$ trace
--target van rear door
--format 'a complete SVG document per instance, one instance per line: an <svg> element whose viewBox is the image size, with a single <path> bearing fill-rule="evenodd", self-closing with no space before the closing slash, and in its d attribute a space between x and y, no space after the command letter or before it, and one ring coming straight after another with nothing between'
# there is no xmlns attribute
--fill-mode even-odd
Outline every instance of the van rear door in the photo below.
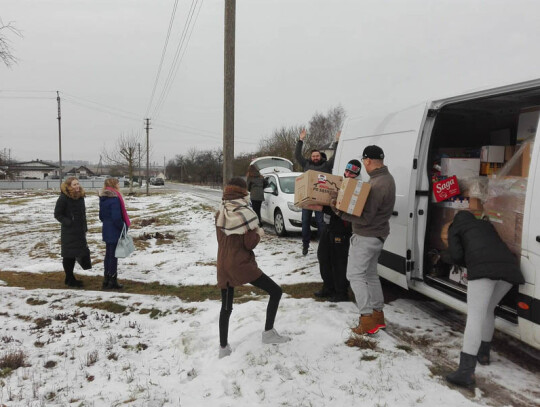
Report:
<svg viewBox="0 0 540 407"><path fill-rule="evenodd" d="M402 287L407 288L411 267L414 263L413 238L413 221L416 216L414 212L417 174L417 162L422 128L426 115L426 104L420 104L383 117L351 119L345 125L336 154L334 169L335 174L342 175L346 163L353 158L360 159L363 149L369 145L379 145L385 153L385 162L394 178L396 186L396 201L393 214L390 220L390 235L386 241L379 260L379 274L384 278ZM362 177L364 181L369 180L369 175L362 169Z"/></svg>

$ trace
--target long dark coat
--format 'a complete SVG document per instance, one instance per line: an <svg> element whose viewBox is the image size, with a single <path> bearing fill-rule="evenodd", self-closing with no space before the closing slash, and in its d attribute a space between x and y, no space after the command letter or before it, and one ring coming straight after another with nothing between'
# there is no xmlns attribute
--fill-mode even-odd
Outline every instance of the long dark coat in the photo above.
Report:
<svg viewBox="0 0 540 407"><path fill-rule="evenodd" d="M103 222L102 231L102 237L103 241L109 244L117 243L121 234L124 224L122 214L120 201L118 197L114 192L105 189L100 192L100 202L99 219Z"/></svg>
<svg viewBox="0 0 540 407"><path fill-rule="evenodd" d="M61 256L64 258L75 258L89 255L89 251L86 238L86 233L88 230L86 216L86 211L84 197L84 192L81 187L80 197L74 196L70 196L70 191L64 182L61 187L61 193L56 203L54 214L55 219L61 223Z"/></svg>
<svg viewBox="0 0 540 407"><path fill-rule="evenodd" d="M465 211L459 211L455 217L453 222L448 231L449 252L452 259L456 264L467 266L467 279L472 280L486 278L494 280L503 280L513 284L523 284L524 280L518 260L501 239L492 224L488 221L476 219L472 213Z"/></svg>

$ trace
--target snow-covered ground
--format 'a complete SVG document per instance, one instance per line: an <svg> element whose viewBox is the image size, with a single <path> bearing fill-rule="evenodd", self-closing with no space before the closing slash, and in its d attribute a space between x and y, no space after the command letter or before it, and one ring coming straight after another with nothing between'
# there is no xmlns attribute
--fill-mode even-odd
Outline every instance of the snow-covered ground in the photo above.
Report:
<svg viewBox="0 0 540 407"><path fill-rule="evenodd" d="M450 359L457 360L462 336L403 298L385 307L389 328L370 339L375 349L346 346L350 328L358 319L354 303L329 303L283 296L275 328L292 338L291 342L279 345L261 345L267 297L254 297L252 301L236 304L231 318L229 340L233 349L230 357L218 359L218 320L220 305L218 301L187 303L175 297L134 295L121 293L78 290L26 290L0 286L0 357L22 351L27 356L26 365L0 378L0 406L256 406L477 406L487 404L481 388L466 393L449 387L440 376L433 374L434 361L425 357L422 346L445 347ZM151 238L140 244L137 253L119 264L120 279L163 282L167 284L194 285L215 283L215 259L217 248L213 225L213 207L202 198L180 193L126 198L128 211L137 225L144 219L155 219L147 226L131 229L132 235L161 233L165 239ZM57 196L48 193L2 193L0 197L0 271L60 272L59 226L52 214ZM299 255L300 241L297 237L282 239L267 234L255 251L261 268L279 283L319 282L315 243L307 257ZM495 354L491 366L477 368L477 377L482 382L491 382L527 396L531 404L540 403L538 388L539 378ZM97 197L91 195L86 200L90 232L88 238L94 261L102 259L104 248L100 240ZM415 348L391 332L409 332L424 340ZM77 274L101 275L100 263L87 273L76 269ZM488 405L509 405L491 396ZM103 307L111 308L111 303L116 306L116 312L104 311Z"/></svg>

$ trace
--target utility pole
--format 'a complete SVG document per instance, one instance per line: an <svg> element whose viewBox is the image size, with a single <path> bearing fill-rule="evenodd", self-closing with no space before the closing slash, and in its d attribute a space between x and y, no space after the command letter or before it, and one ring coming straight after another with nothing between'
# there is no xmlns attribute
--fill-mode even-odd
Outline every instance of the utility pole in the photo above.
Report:
<svg viewBox="0 0 540 407"><path fill-rule="evenodd" d="M223 153L224 157L223 164L223 185L224 187L233 174L234 146L234 111L235 89L235 20L236 0L225 0L225 22L224 45L224 106L223 143Z"/></svg>
<svg viewBox="0 0 540 407"><path fill-rule="evenodd" d="M165 174L166 170L166 158L164 155L163 162L163 172L164 178L166 178Z"/></svg>
<svg viewBox="0 0 540 407"><path fill-rule="evenodd" d="M139 188L143 187L142 186L141 173L141 154L140 143L138 143L138 176Z"/></svg>
<svg viewBox="0 0 540 407"><path fill-rule="evenodd" d="M144 120L146 120L146 150L147 148L146 155L146 194L149 195L149 145L149 134L150 126L149 128L150 123L150 119L148 118Z"/></svg>
<svg viewBox="0 0 540 407"><path fill-rule="evenodd" d="M62 184L63 179L62 168L62 153L61 132L61 102L59 94L59 91L57 91L57 95L58 115L58 124L59 146L59 175L60 189Z"/></svg>

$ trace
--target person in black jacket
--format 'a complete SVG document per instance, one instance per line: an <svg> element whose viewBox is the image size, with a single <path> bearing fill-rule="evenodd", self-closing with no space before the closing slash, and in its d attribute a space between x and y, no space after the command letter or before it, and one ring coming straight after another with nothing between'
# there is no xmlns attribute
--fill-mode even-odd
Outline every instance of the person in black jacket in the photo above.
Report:
<svg viewBox="0 0 540 407"><path fill-rule="evenodd" d="M489 364L489 356L490 346L494 331L494 311L496 306L513 285L525 283L518 260L501 239L492 224L488 221L476 219L472 213L465 211L459 211L455 217L453 222L448 231L448 241L450 257L455 264L464 265L467 269L467 319L459 367L456 371L445 377L449 382L462 386L469 386L475 383L474 373L477 361L482 364Z"/></svg>
<svg viewBox="0 0 540 407"><path fill-rule="evenodd" d="M315 149L310 151L310 159L304 158L302 154L303 144L307 131L303 129L296 144L295 153L295 157L297 161L301 166L304 172L310 170L314 170L319 172L332 173L335 156L332 156L328 161L325 154ZM302 254L307 256L311 235L311 224L312 210L308 209L302 209L302 239L303 247ZM320 234L323 227L323 219L322 212L315 212L315 216L318 228L318 233ZM339 140L341 132L336 133L334 148Z"/></svg>
<svg viewBox="0 0 540 407"><path fill-rule="evenodd" d="M76 177L69 177L61 184L61 193L56 203L54 214L55 219L61 223L61 250L62 262L65 274L65 284L72 287L80 287L83 285L82 281L76 279L73 272L77 258L89 257L90 254L86 238L86 234L88 230L86 218L85 200L84 202L85 193Z"/></svg>
<svg viewBox="0 0 540 407"><path fill-rule="evenodd" d="M315 297L328 298L332 302L337 302L348 301L348 294L349 282L346 277L348 258L349 244L352 233L351 223L343 220L333 212L329 206L320 206L318 209L323 211L324 226L320 236L317 254L321 277L323 281L323 285L322 289L314 293ZM360 175L361 168L361 164L358 160L352 159L346 166L344 173L344 178L355 178Z"/></svg>

